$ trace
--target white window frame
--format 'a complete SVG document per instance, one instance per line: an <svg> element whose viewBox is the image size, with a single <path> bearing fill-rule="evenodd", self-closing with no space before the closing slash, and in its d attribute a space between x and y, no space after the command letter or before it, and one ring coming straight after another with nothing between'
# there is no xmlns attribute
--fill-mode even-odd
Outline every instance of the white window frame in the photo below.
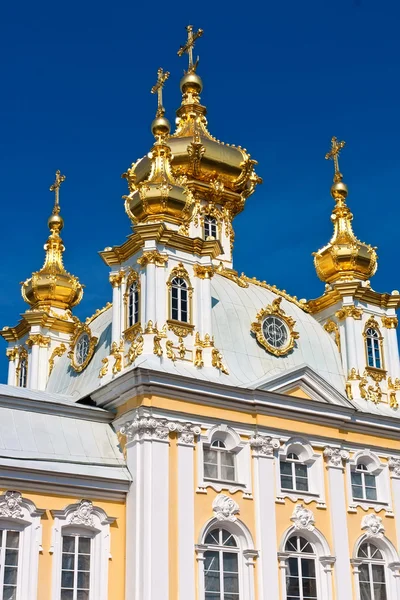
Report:
<svg viewBox="0 0 400 600"><path fill-rule="evenodd" d="M52 582L52 593L51 600L60 600L61 587L62 543L63 535L74 536L83 536L92 538L91 549L90 572L90 589L89 600L108 600L108 563L110 558L110 526L116 519L112 517L108 517L104 510L94 505L89 500L82 500L78 503L69 505L63 510L55 510L51 511L54 518L54 524L52 534L52 542L50 551L53 555Z"/></svg>
<svg viewBox="0 0 400 600"><path fill-rule="evenodd" d="M38 592L38 581L39 553L42 549L42 533L41 518L45 510L37 509L33 502L22 496L20 492L14 491L6 491L0 498L0 528L20 532L16 600L36 600Z"/></svg>
<svg viewBox="0 0 400 600"><path fill-rule="evenodd" d="M390 489L390 481L388 469L388 465L381 462L377 454L368 449L364 449L356 452L352 455L346 466L346 473L349 503L348 512L356 512L357 507L362 507L365 511L369 508L374 508L378 510L385 509L388 513L392 513L392 505ZM352 487L351 474L361 462L368 468L368 472L375 476L375 480L377 493L377 500L359 499L353 498Z"/></svg>
<svg viewBox="0 0 400 600"><path fill-rule="evenodd" d="M206 240L210 237L211 237L216 240L218 239L218 222L216 218L211 215L208 214L204 216L204 224L203 228L204 234L204 239ZM208 236L206 234L206 224L209 229L210 232ZM214 226L215 228L215 236L212 235L211 231ZM205 223L208 218L209 222Z"/></svg>
<svg viewBox="0 0 400 600"><path fill-rule="evenodd" d="M199 493L207 493L207 488L211 488L218 492L225 490L233 493L241 489L244 493L245 497L252 497L251 472L251 456L249 444L242 440L239 434L232 428L226 425L222 424L211 427L206 433L201 434L197 452L198 458L197 470L198 476L198 486L196 491ZM205 478L204 473L204 450L210 448L212 443L217 440L223 441L227 451L232 452L235 456L235 481L228 481L216 479Z"/></svg>
<svg viewBox="0 0 400 600"><path fill-rule="evenodd" d="M133 326L140 322L140 288L138 280L135 280L130 283L128 287L126 311L126 326L128 329ZM137 303L138 308L137 313L135 308ZM132 315L129 313L132 305Z"/></svg>
<svg viewBox="0 0 400 600"><path fill-rule="evenodd" d="M302 500L305 504L316 501L319 508L326 508L323 464L323 454L314 452L311 445L306 440L296 437L287 440L278 451L278 459L276 462L276 478L277 492L276 503L285 503L285 499L288 498L295 502ZM299 461L307 467L307 471L308 491L296 490L291 490L281 487L281 478L280 465L281 461L288 461L287 456L292 453L296 454L299 457Z"/></svg>
<svg viewBox="0 0 400 600"><path fill-rule="evenodd" d="M400 561L398 553L392 543L381 533L374 535L368 533L362 535L357 541L354 547L353 554L351 561L354 579L354 584L356 592L356 600L361 600L360 592L359 579L360 567L363 561L358 555L359 548L363 543L368 542L376 546L381 551L385 564L385 575L387 600L397 600L400 596Z"/></svg>
<svg viewBox="0 0 400 600"><path fill-rule="evenodd" d="M188 280L184 277L178 275L174 275L171 280L169 294L170 292L170 319L178 322L190 324L191 322L191 307L190 290L190 286ZM186 310L187 316L186 320L182 320L182 290L184 290L186 294L186 302L187 308ZM175 309L173 307L173 289L179 290L177 292L177 308ZM178 284L174 284L175 280L178 280L184 282L184 286L180 282L178 286ZM178 311L177 312L177 318L174 318L173 314L174 310Z"/></svg>
<svg viewBox="0 0 400 600"><path fill-rule="evenodd" d="M210 531L214 529L225 529L235 537L238 545L239 553L238 568L239 566L239 596L240 600L254 600L255 596L254 574L255 560L258 556L258 551L254 548L254 544L250 533L246 526L240 520L236 519L233 521L225 520L221 521L214 517L205 525L200 533L199 540L199 544L195 546L197 565L198 563L198 596L199 600L205 600L204 571L205 552L209 551L211 547L204 544L205 539Z"/></svg>
<svg viewBox="0 0 400 600"><path fill-rule="evenodd" d="M291 526L284 534L278 551L279 568L281 572L281 588L283 591L283 596L282 600L286 600L287 596L286 591L286 573L288 566L288 559L296 553L285 550L286 544L289 539L294 536L299 536L305 538L312 546L315 552L315 559L318 600L332 600L333 596L332 575L332 568L336 559L331 553L328 542L322 533L317 529L312 526L312 530Z"/></svg>

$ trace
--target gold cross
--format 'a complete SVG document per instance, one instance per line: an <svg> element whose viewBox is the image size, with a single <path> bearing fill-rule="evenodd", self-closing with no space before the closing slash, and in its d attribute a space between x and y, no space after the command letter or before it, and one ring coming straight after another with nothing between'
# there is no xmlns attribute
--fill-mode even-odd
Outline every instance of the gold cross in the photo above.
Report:
<svg viewBox="0 0 400 600"><path fill-rule="evenodd" d="M341 181L343 177L339 169L339 164L338 159L340 152L345 146L346 142L342 141L338 142L337 138L334 136L331 141L331 149L325 156L326 160L332 159L334 163L334 183Z"/></svg>
<svg viewBox="0 0 400 600"><path fill-rule="evenodd" d="M157 119L158 118L163 116L165 112L163 105L162 94L164 85L167 79L169 78L170 74L169 72L164 72L162 68L160 67L157 72L158 77L157 82L152 88L151 91L152 94L158 93L158 107L156 115Z"/></svg>
<svg viewBox="0 0 400 600"><path fill-rule="evenodd" d="M200 29L195 33L193 33L193 26L189 24L186 28L188 33L188 37L187 41L185 45L180 47L178 51L178 56L182 57L181 56L185 53L187 53L189 58L189 64L187 73L193 73L196 71L199 60L199 56L194 64L193 62L193 50L196 40L203 35L204 31Z"/></svg>
<svg viewBox="0 0 400 600"><path fill-rule="evenodd" d="M59 201L59 189L62 183L65 181L66 177L65 175L61 175L60 170L56 170L56 177L54 183L49 187L50 191L55 192L55 202L53 210L53 214L57 214L60 212Z"/></svg>

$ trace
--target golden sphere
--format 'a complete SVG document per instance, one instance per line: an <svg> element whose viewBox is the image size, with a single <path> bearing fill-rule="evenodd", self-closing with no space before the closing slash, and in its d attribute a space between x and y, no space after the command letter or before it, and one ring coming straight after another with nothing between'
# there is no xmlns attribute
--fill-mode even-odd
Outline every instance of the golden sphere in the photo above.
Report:
<svg viewBox="0 0 400 600"><path fill-rule="evenodd" d="M169 121L164 117L156 117L158 118L154 119L151 125L151 130L154 136L156 137L161 136L165 136L169 134L171 129Z"/></svg>
<svg viewBox="0 0 400 600"><path fill-rule="evenodd" d="M203 84L201 78L195 73L186 73L180 82L180 87L182 94L188 89L192 88L195 93L201 93L203 88Z"/></svg>
<svg viewBox="0 0 400 600"><path fill-rule="evenodd" d="M331 188L331 194L334 199L344 199L347 197L348 193L348 189L346 184L341 181L334 183Z"/></svg>
<svg viewBox="0 0 400 600"><path fill-rule="evenodd" d="M59 231L63 228L64 224L63 218L59 215L57 214L53 214L49 217L48 222L48 226L50 230L55 230Z"/></svg>

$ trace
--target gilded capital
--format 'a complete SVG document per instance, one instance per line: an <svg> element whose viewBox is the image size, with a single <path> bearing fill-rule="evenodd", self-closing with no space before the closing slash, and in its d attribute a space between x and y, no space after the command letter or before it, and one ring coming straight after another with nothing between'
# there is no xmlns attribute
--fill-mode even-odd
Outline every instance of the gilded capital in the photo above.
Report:
<svg viewBox="0 0 400 600"><path fill-rule="evenodd" d="M28 339L26 343L27 345L31 347L32 346L37 345L41 347L48 347L50 343L50 338L49 336L45 336L41 334L31 334Z"/></svg>
<svg viewBox="0 0 400 600"><path fill-rule="evenodd" d="M152 250L150 251L144 252L142 256L137 259L137 262L140 266L145 267L149 264L154 264L157 266L164 267L168 261L168 255L162 254L156 250Z"/></svg>
<svg viewBox="0 0 400 600"><path fill-rule="evenodd" d="M195 276L201 279L211 279L214 273L213 267L211 265L207 266L201 265L197 263L193 265L193 271Z"/></svg>
<svg viewBox="0 0 400 600"><path fill-rule="evenodd" d="M6 351L6 356L8 357L9 361L14 361L18 356L19 352L17 347L12 347L14 348L8 348Z"/></svg>
<svg viewBox="0 0 400 600"><path fill-rule="evenodd" d="M348 306L344 306L339 310L335 313L335 315L340 321L350 317L356 320L361 320L362 314L362 309L357 309L354 305L350 305Z"/></svg>
<svg viewBox="0 0 400 600"><path fill-rule="evenodd" d="M398 318L395 316L382 316L381 318L383 327L387 328L388 329L396 329L398 325Z"/></svg>
<svg viewBox="0 0 400 600"><path fill-rule="evenodd" d="M119 273L114 273L110 274L109 279L110 282L113 288L117 287L121 287L120 286L123 280L124 274L124 272L122 271L117 272Z"/></svg>

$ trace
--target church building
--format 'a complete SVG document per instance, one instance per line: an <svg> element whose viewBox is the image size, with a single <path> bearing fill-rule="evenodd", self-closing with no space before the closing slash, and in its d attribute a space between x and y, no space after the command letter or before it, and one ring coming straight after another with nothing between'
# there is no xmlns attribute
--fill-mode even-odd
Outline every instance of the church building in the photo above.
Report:
<svg viewBox="0 0 400 600"><path fill-rule="evenodd" d="M160 68L152 92L158 96L158 108L151 129L155 141L124 173L127 189L123 199L129 225L100 254L108 270L111 301L82 322L73 312L83 297L83 285L65 269L60 200L69 201L65 176L58 170L51 191L55 195L43 265L22 283L22 295L27 307L17 324L0 330L7 343L8 381L0 386L0 600L400 600L400 368L397 333L400 293L375 291L372 281L377 268L376 248L360 241L354 233L350 199L338 159L345 144L333 136L327 158L332 160L333 180L331 187L332 239L314 253L314 267L322 283L320 297L302 301L271 284L237 273L233 260L235 218L262 182L256 171L257 163L244 148L219 141L207 128L206 107L200 102L203 85L192 50L204 31L187 26L187 42L177 51L189 64L180 84L182 95L174 132L165 116L162 94L169 73Z"/></svg>

